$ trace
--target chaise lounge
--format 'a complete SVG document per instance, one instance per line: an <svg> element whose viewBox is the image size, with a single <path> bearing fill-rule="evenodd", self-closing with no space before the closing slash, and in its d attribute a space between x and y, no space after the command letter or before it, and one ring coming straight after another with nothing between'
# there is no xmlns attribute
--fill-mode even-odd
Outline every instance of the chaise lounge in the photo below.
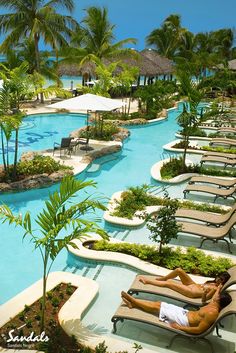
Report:
<svg viewBox="0 0 236 353"><path fill-rule="evenodd" d="M236 190L236 187L228 188L230 189L225 189L213 187L202 185L196 185L188 184L183 192L184 194L184 198L186 198L186 195L191 192L200 192L215 195L214 201L212 202L215 202L217 198L221 197L225 199L232 197L234 200L235 198L234 194Z"/></svg>
<svg viewBox="0 0 236 353"><path fill-rule="evenodd" d="M190 222L177 222L177 223L181 228L182 229L178 232L180 233L184 233L191 234L196 236L200 236L202 239L200 246L200 249L206 240L210 240L214 242L217 242L221 240L226 242L228 249L229 252L232 253L230 247L230 243L232 243L232 239L231 232L232 228L236 223L236 214L233 214L233 215L226 224L221 227L210 227L206 225L199 224ZM226 238L227 234L229 237L229 242Z"/></svg>
<svg viewBox="0 0 236 353"><path fill-rule="evenodd" d="M203 163L215 163L224 164L224 168L226 168L228 166L234 167L236 164L236 159L231 159L223 157L211 156L204 157L204 155L201 159L200 163L201 167Z"/></svg>
<svg viewBox="0 0 236 353"><path fill-rule="evenodd" d="M215 144L220 145L227 145L229 147L236 146L236 141L235 139L223 138L212 138L212 139L209 144L211 146Z"/></svg>
<svg viewBox="0 0 236 353"><path fill-rule="evenodd" d="M144 277L141 275L137 275L134 280L129 289L128 292L131 295L135 294L144 293L152 294L169 298L182 302L188 305L199 307L204 305L204 304L201 299L202 298L190 298L183 295L171 289L165 287L161 287L150 284L145 284L141 282L140 281L140 277ZM231 275L230 276L229 280L225 283L221 291L225 290L236 283L236 266L232 266L227 272ZM154 280L158 277L154 275L145 275L145 279L146 278L150 280ZM179 282L179 279L174 281Z"/></svg>
<svg viewBox="0 0 236 353"><path fill-rule="evenodd" d="M191 220L204 222L205 223L209 226L209 225L218 227L223 225L229 221L229 220L235 212L236 210L236 202L235 204L227 213L223 214L218 214L210 212L207 212L189 209L180 208L176 211L175 216L177 218L191 219Z"/></svg>
<svg viewBox="0 0 236 353"><path fill-rule="evenodd" d="M191 184L199 183L208 184L213 184L218 186L221 188L227 188L227 189L234 186L236 183L236 178L230 179L222 178L207 176L203 176L199 175L201 176L194 176L190 179L188 183Z"/></svg>
<svg viewBox="0 0 236 353"><path fill-rule="evenodd" d="M203 156L203 157L212 156L220 157L225 158L232 159L236 159L236 154L230 153L215 152L213 151L208 151L204 153Z"/></svg>
<svg viewBox="0 0 236 353"><path fill-rule="evenodd" d="M236 133L236 128L232 127L221 127L217 129L217 132L222 133Z"/></svg>
<svg viewBox="0 0 236 353"><path fill-rule="evenodd" d="M232 291L230 294L232 298L232 302L221 311L217 319L207 330L200 334L188 334L183 331L172 328L168 323L163 322L155 315L148 313L136 308L129 309L125 304L121 304L111 319L113 323L113 332L116 333L117 331L117 323L120 321L129 320L143 323L152 325L159 328L165 329L171 332L176 334L170 341L170 342L166 348L171 348L172 345L176 338L180 337L187 338L194 342L202 340L208 344L211 349L211 352L214 353L213 344L205 337L213 332L216 327L217 337L221 337L219 333L219 328L221 320L229 315L236 314L236 291Z"/></svg>

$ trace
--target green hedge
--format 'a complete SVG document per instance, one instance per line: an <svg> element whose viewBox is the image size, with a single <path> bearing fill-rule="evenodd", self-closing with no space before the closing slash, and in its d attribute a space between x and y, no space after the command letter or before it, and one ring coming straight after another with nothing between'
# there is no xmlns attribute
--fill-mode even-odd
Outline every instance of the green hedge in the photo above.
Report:
<svg viewBox="0 0 236 353"><path fill-rule="evenodd" d="M205 137L207 136L207 133L205 131L198 127L196 127L192 128L194 127L190 128L188 132L189 132L189 136ZM182 131L180 132L181 136L183 134Z"/></svg>
<svg viewBox="0 0 236 353"><path fill-rule="evenodd" d="M118 201L116 201L116 206L112 214L114 216L132 219L136 211L142 211L145 207L150 206L160 205L161 206L165 206L173 200L171 200L151 195L147 192L151 189L146 185L142 186L132 187L125 191L121 195L121 199ZM187 209L193 209L202 211L220 213L222 214L227 212L220 207L216 205L210 205L205 203L199 204L190 201L180 202L178 199L179 207L183 207Z"/></svg>
<svg viewBox="0 0 236 353"><path fill-rule="evenodd" d="M217 275L227 270L233 266L233 262L229 259L222 257L216 258L192 247L186 249L186 252L178 248L174 249L167 247L163 247L163 252L161 256L157 250L156 247L142 244L118 243L111 243L105 240L102 240L94 243L94 250L118 252L134 256L144 261L147 261L153 264L167 268L171 270L180 267L184 270L189 273L215 277Z"/></svg>
<svg viewBox="0 0 236 353"><path fill-rule="evenodd" d="M232 177L236 177L236 171L234 170L226 170L215 167L207 168L203 166L197 165L191 165L185 167L184 173L197 173L206 175L217 176ZM162 179L168 180L173 178L183 173L182 158L171 158L168 162L164 163L160 171L160 172Z"/></svg>
<svg viewBox="0 0 236 353"><path fill-rule="evenodd" d="M217 147L207 146L203 146L200 148L201 150L210 151L224 153L229 153L236 154L236 149L232 148Z"/></svg>

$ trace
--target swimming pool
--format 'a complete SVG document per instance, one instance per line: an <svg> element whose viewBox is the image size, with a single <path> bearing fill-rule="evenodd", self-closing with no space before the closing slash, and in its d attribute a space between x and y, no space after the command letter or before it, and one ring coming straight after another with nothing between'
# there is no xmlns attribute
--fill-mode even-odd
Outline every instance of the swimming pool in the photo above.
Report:
<svg viewBox="0 0 236 353"><path fill-rule="evenodd" d="M48 149L53 147L53 143L56 142L60 143L62 137L68 136L72 131L77 129L85 125L86 121L86 115L82 114L75 114L54 113L50 114L39 114L31 115L25 118L24 119L19 132L19 152L18 156L20 157L21 154L30 150L37 151ZM13 161L14 149L14 133L10 140L9 145L10 158L11 162ZM2 155L2 149L0 146L0 159Z"/></svg>
<svg viewBox="0 0 236 353"><path fill-rule="evenodd" d="M131 134L130 138L125 141L122 151L118 153L98 159L94 162L101 168L91 168L76 177L80 179L94 179L97 183L97 192L108 197L117 191L122 190L132 185L156 183L151 179L150 172L151 166L162 157L162 146L168 142L175 139L175 133L178 128L176 117L181 111L181 105L179 110L170 110L168 120L139 127L129 127ZM111 334L112 326L110 319L120 303L120 290L127 290L137 271L129 268L81 260L69 254L65 250L58 256L51 270L62 270L85 276L95 280L99 283L99 293L93 305L83 318L83 324L96 333ZM3 303L34 282L42 276L41 269L41 261L39 253L35 252L31 243L26 239L22 242L23 232L18 228L4 224L0 226L0 244L1 252L0 263L1 273L0 278L1 284L0 303ZM21 147L21 151L31 149L44 149L52 146L52 138L57 137L57 142L63 136L67 135L72 131L84 125L84 116L68 115L32 116L26 119L27 124L23 126L22 135L29 144ZM0 201L9 204L14 211L24 214L27 210L31 211L33 218L40 211L49 194L53 192L59 185L54 185L48 188L34 190L13 194L1 195ZM133 323L130 327L125 326L119 331L124 339L129 339L128 332L131 336L131 343L140 339L138 335L142 332L141 342L147 347L159 350L160 346L156 341L156 330L149 327L144 335L143 326L139 329ZM132 242L143 243L151 243L147 232L142 228L130 231L121 229L104 224L101 213L100 223L110 234L118 239L126 239ZM170 189L170 196L176 196ZM28 138L34 138L29 142Z"/></svg>
<svg viewBox="0 0 236 353"><path fill-rule="evenodd" d="M170 111L168 120L146 126L130 127L131 136L125 143L122 151L118 154L114 155L115 158L106 163L101 164L101 169L94 173L84 173L77 176L80 179L94 179L97 183L99 193L109 197L115 192L132 185L139 185L145 183L151 183L150 170L151 166L159 159L162 152L162 145L174 138L174 134L177 129L177 124L175 119L179 111ZM0 258L0 268L5 268L1 273L1 282L0 303L4 302L29 285L41 277L41 268L39 265L39 256L33 251L32 244L28 242L26 238L22 244L22 232L20 228L16 228L3 224L1 227L0 245L2 250L2 254ZM20 146L20 151L43 149L51 147L54 140L60 141L60 137L68 135L73 130L84 125L84 116L73 114L66 115L56 114L40 115L31 116L25 120L29 123L35 126L28 129L25 128L20 135L20 140L26 143ZM27 210L31 210L33 217L37 215L38 211L42 208L44 200L48 198L49 193L53 192L59 186L55 185L48 188L28 191L14 194L1 195L0 202L9 204L15 212L19 212L23 213ZM66 268L67 254L65 250L59 256L54 265L53 270L60 270ZM123 172L128 170L128 174ZM102 162L97 160L96 163ZM102 219L102 213L100 215Z"/></svg>

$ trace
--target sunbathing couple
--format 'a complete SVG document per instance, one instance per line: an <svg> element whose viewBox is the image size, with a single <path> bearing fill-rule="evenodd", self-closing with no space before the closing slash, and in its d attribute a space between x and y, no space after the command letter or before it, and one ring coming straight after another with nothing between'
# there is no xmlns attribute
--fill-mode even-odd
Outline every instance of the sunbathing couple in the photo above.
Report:
<svg viewBox="0 0 236 353"><path fill-rule="evenodd" d="M195 298L209 295L209 293L213 293L211 301L206 305L195 311L189 311L175 305L157 301L158 302L137 299L122 291L121 296L125 304L130 308L138 308L152 314L159 316L160 321L164 321L170 324L174 328L190 334L199 334L205 331L214 323L218 316L220 311L231 302L232 298L227 292L220 292L223 286L222 282L226 283L226 278L229 279L230 275L225 273L222 277L218 277L212 282L209 281L202 285L202 289L194 282L191 279L183 270L177 269L166 276L161 278L163 282L175 277L179 274L183 286L191 286L190 292L186 291L193 298ZM215 283L208 291L208 286L205 288L206 283L209 284ZM145 282L145 276L140 280ZM187 277L190 282L185 282ZM194 286L196 286L196 291L194 290ZM184 291L180 291L183 295ZM179 287L177 287L179 292L180 292ZM214 291L210 290L214 288Z"/></svg>

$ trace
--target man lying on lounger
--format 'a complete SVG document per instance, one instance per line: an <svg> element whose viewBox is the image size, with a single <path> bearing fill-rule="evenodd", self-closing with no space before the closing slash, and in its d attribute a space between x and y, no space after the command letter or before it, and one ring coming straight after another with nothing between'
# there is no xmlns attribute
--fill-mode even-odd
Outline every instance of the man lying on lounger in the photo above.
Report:
<svg viewBox="0 0 236 353"><path fill-rule="evenodd" d="M168 323L174 328L185 332L191 334L200 334L207 330L210 326L214 323L218 316L220 311L229 304L232 300L231 296L226 292L219 293L223 285L219 285L210 303L196 311L189 311L175 305L157 301L154 302L152 301L137 299L133 297L127 293L123 291L121 293L121 297L124 302L130 309L137 308L152 314L159 316L159 321L164 321Z"/></svg>

